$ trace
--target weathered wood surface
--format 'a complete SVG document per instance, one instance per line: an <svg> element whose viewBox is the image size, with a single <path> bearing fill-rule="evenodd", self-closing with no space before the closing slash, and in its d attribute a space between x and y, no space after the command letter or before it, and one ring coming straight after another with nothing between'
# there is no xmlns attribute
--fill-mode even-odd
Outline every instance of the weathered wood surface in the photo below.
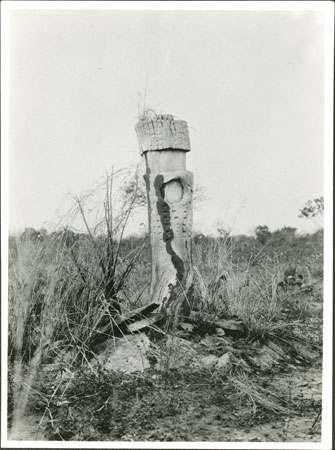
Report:
<svg viewBox="0 0 335 450"><path fill-rule="evenodd" d="M175 120L173 115L166 115L142 116L136 125L136 129L141 153L148 151L164 150L169 148L187 151L190 151L190 142L187 124L187 122L180 120Z"/></svg>
<svg viewBox="0 0 335 450"><path fill-rule="evenodd" d="M160 306L154 303L149 304L124 313L115 317L111 317L109 321L96 329L94 333L97 336L95 340L98 342L100 340L102 341L109 338L111 336L118 335L122 335L129 332L130 333L138 329L145 328L143 320L146 320L149 315ZM152 323L156 323L153 320Z"/></svg>
<svg viewBox="0 0 335 450"><path fill-rule="evenodd" d="M154 303L149 303L151 304L146 305L130 311L122 314L120 317L118 324L125 322L128 323L128 322L138 320L136 319L141 319L145 317L156 309L157 309L159 305Z"/></svg>
<svg viewBox="0 0 335 450"><path fill-rule="evenodd" d="M112 336L121 336L128 333L132 333L149 327L165 319L166 315L164 311L157 312L160 305L157 303L152 303L122 314L117 317L111 318L108 323L104 323L103 326L97 328L94 332L96 344L101 341L102 342ZM214 316L207 313L196 311L190 311L186 316L182 316L187 322L180 323L181 328L191 331L196 323L207 323L207 324L227 332L243 332L244 328L243 322L238 319L218 319Z"/></svg>
<svg viewBox="0 0 335 450"><path fill-rule="evenodd" d="M128 333L132 333L136 331L142 330L153 325L161 320L165 317L163 313L155 313L157 314L153 314L146 318L137 321L127 326Z"/></svg>
<svg viewBox="0 0 335 450"><path fill-rule="evenodd" d="M209 314L203 312L197 311L192 311L189 315L189 319L194 322L199 322L197 321L205 322L209 324L213 325L218 328L222 328L223 330L236 331L243 331L244 326L242 321L238 319L217 319L213 316Z"/></svg>
<svg viewBox="0 0 335 450"><path fill-rule="evenodd" d="M160 305L159 310L177 318L180 314L187 315L189 310L187 295L193 281L193 274L191 254L193 174L186 170L186 152L190 150L190 145L187 125L186 121L176 120L170 115L165 116L143 117L136 126L140 150L144 155L146 163L146 173L145 177L148 201L149 230L150 235L152 266L150 297L149 301Z"/></svg>

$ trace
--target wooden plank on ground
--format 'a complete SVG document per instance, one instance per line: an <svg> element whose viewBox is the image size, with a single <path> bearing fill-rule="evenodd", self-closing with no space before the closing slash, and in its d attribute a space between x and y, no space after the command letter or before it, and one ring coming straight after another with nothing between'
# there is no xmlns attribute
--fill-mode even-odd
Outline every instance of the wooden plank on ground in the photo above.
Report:
<svg viewBox="0 0 335 450"><path fill-rule="evenodd" d="M221 319L217 321L215 321L215 325L220 328L228 330L238 331L242 331L243 327L243 325L242 321L235 319Z"/></svg>
<svg viewBox="0 0 335 450"><path fill-rule="evenodd" d="M137 321L130 324L128 324L127 328L128 332L132 333L134 332L142 329L151 326L156 323L164 317L164 313L157 313L145 318Z"/></svg>
<svg viewBox="0 0 335 450"><path fill-rule="evenodd" d="M243 322L238 319L218 319L214 316L209 314L197 311L191 311L189 318L192 322L198 322L196 321L206 322L214 325L219 328L226 330L235 331L243 331Z"/></svg>
<svg viewBox="0 0 335 450"><path fill-rule="evenodd" d="M141 307L130 311L125 313L120 316L120 323L133 321L139 318L143 318L147 317L150 313L157 309L159 305L155 303L151 303L149 304Z"/></svg>

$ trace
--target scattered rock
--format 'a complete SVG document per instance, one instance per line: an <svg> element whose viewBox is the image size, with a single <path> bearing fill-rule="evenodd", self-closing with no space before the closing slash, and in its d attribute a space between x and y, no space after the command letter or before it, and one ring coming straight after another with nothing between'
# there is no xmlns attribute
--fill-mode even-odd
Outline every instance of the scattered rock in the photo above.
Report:
<svg viewBox="0 0 335 450"><path fill-rule="evenodd" d="M219 359L219 358L214 355L210 354L212 355L208 355L202 356L200 360L203 365L208 366L213 366L217 364Z"/></svg>
<svg viewBox="0 0 335 450"><path fill-rule="evenodd" d="M308 362L311 362L319 357L319 355L317 352L309 350L306 346L300 343L296 342L292 342L291 345L295 352L296 352L297 356L304 360Z"/></svg>
<svg viewBox="0 0 335 450"><path fill-rule="evenodd" d="M194 325L187 323L182 323L178 326L184 330L188 332L192 332L194 329Z"/></svg>
<svg viewBox="0 0 335 450"><path fill-rule="evenodd" d="M290 359L288 355L285 353L283 349L272 341L270 340L269 339L266 343L267 348L268 347L276 353L284 360L288 361Z"/></svg>
<svg viewBox="0 0 335 450"><path fill-rule="evenodd" d="M221 370L227 371L231 369L232 367L232 354L229 352L228 352L224 354L219 358L218 358L216 367Z"/></svg>
<svg viewBox="0 0 335 450"><path fill-rule="evenodd" d="M256 367L263 371L268 370L277 365L281 361L283 361L283 357L269 347L264 345L258 349L254 356L249 356L248 359L254 367Z"/></svg>
<svg viewBox="0 0 335 450"><path fill-rule="evenodd" d="M127 373L142 372L151 366L147 357L150 347L150 342L148 338L145 334L140 333L135 335L127 335L120 339L109 339L99 346L97 350L98 354L91 362L92 366L101 365L106 371L118 371Z"/></svg>
<svg viewBox="0 0 335 450"><path fill-rule="evenodd" d="M216 328L216 333L219 337L221 336L225 336L225 334L224 330L220 328Z"/></svg>

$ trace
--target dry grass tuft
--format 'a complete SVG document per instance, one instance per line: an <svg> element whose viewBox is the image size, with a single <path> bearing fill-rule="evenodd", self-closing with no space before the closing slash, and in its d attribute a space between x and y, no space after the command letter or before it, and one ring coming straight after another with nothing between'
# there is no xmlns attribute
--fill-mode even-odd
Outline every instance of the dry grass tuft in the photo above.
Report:
<svg viewBox="0 0 335 450"><path fill-rule="evenodd" d="M235 394L241 403L249 400L252 404L253 414L256 414L259 407L271 413L282 416L287 416L290 414L290 410L287 406L283 405L283 397L271 390L264 388L252 381L248 375L243 372L228 375L228 383L232 386L235 391Z"/></svg>

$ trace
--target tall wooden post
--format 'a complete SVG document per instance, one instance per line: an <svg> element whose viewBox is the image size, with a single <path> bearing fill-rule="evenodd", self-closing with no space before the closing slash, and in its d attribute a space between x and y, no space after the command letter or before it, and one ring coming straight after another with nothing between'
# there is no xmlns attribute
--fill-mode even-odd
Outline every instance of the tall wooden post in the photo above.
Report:
<svg viewBox="0 0 335 450"><path fill-rule="evenodd" d="M160 310L175 318L181 315L189 315L189 302L187 298L187 294L192 284L193 276L191 253L192 211L192 200L193 174L186 170L186 152L190 151L190 143L187 122L174 119L173 115L156 115L152 117L143 116L136 125L136 129L141 153L145 157L146 167L146 173L145 178L148 202L148 209L152 264L152 271L150 295L150 302L160 304Z"/></svg>

